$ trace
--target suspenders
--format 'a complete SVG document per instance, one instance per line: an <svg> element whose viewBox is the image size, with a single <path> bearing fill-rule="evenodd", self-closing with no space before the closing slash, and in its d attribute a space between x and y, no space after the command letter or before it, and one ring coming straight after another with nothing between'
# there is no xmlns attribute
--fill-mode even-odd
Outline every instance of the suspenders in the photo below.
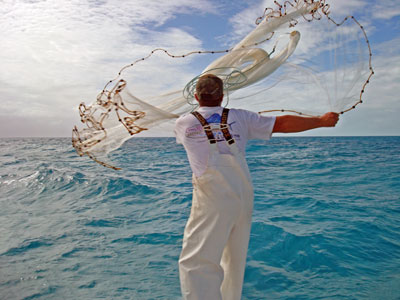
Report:
<svg viewBox="0 0 400 300"><path fill-rule="evenodd" d="M230 109L224 108L221 117L221 124L220 122L221 132L222 132L225 139L229 145L230 145L236 142L235 141L232 137L228 129L227 122L229 110ZM202 115L196 111L191 113L199 120L199 121L203 127L208 139L210 144L215 144L216 140L211 128L210 124L206 121Z"/></svg>

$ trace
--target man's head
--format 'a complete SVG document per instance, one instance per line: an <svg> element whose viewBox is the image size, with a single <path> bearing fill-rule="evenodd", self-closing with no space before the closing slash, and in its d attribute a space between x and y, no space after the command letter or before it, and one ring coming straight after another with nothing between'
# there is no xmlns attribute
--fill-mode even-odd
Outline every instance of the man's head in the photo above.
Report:
<svg viewBox="0 0 400 300"><path fill-rule="evenodd" d="M220 106L222 102L223 96L223 84L222 80L218 77L212 74L208 74L200 77L196 85L196 92L195 97L201 106Z"/></svg>

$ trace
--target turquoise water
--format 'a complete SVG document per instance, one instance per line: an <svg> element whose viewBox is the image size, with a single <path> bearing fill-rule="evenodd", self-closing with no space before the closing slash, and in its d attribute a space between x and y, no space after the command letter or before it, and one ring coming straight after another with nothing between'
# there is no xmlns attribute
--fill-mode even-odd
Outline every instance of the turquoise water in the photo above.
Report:
<svg viewBox="0 0 400 300"><path fill-rule="evenodd" d="M0 139L0 299L179 299L180 295L177 264L184 226L190 210L191 192L191 175L184 150L170 138L146 138L131 140L113 154L113 160L120 166L124 166L123 172L104 168L84 157L77 157L68 139L37 139ZM243 294L243 299L400 299L400 137L368 137L276 138L268 142L254 141L248 145L248 160L255 187L255 205Z"/></svg>

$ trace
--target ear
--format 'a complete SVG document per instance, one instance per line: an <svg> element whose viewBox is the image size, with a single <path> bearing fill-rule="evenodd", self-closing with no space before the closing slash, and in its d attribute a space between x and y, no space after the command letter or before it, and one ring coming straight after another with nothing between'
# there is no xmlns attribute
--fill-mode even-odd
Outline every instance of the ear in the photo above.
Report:
<svg viewBox="0 0 400 300"><path fill-rule="evenodd" d="M198 102L200 101L197 94L194 94L195 98Z"/></svg>

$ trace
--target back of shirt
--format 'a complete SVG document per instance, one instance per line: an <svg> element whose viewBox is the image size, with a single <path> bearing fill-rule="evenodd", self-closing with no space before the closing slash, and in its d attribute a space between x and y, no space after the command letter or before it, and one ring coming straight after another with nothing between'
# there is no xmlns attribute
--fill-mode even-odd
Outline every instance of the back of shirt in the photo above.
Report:
<svg viewBox="0 0 400 300"><path fill-rule="evenodd" d="M195 176L201 176L207 168L207 163L210 149L209 142L202 126L195 116L191 114L187 114L180 117L175 124L175 133L177 143L183 144L187 153L190 165ZM227 122L229 130L237 145L240 151L244 154L247 141L251 139L262 139L266 140L270 139L275 122L275 117L266 117L250 111L238 109L230 109ZM218 150L222 153L230 153L229 149L219 128L223 107L200 107L198 111L207 121L213 129L213 133L217 141Z"/></svg>

